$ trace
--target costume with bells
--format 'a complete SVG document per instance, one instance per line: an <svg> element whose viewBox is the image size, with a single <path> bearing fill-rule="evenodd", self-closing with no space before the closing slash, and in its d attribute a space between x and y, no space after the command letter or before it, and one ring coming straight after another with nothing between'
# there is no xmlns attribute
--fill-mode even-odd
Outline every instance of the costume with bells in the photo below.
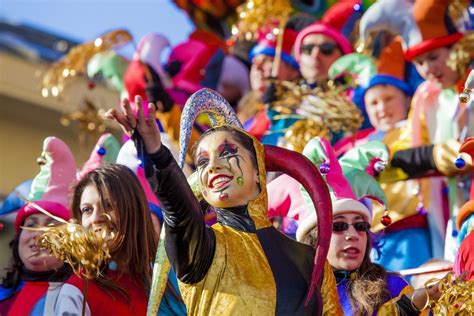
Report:
<svg viewBox="0 0 474 316"><path fill-rule="evenodd" d="M387 198L386 206L392 219L392 225L385 227L381 224L380 220L385 210L378 205L374 205L372 231L377 232L384 231L380 241L379 255L374 257L374 261L392 272L417 267L432 258L431 244L429 231L426 211L430 205L429 194L429 180L423 179L417 180L406 180L380 184ZM347 73L356 78L357 85L354 98L359 98L365 108L364 96L372 87L389 85L395 88L406 97L412 97L413 89L405 81L406 76L404 72L405 64L400 37L395 37L389 45L383 48L376 62L369 57L358 54L352 54L342 57L332 65L330 72L332 76L336 76ZM396 123L390 131L383 131L375 129L360 132L353 137L344 138L334 145L336 152L339 156L352 148L373 140L383 141L388 147L398 141L407 123L405 119ZM376 71L367 77L367 69L373 69ZM397 253L400 249L404 249L404 253ZM406 107L404 103L395 106ZM364 69L359 68L361 64L365 65Z"/></svg>
<svg viewBox="0 0 474 316"><path fill-rule="evenodd" d="M338 161L334 151L327 139L317 137L310 141L305 148L306 155L318 166L326 181L331 194L333 206L333 216L344 213L358 213L366 222L372 222L371 200L384 205L386 201L384 193L373 176L383 170L382 157L387 156L387 149L381 142L368 143L362 147L355 148L349 152ZM390 293L390 297L386 301L374 314L379 315L412 315L413 309L404 294L412 290L411 286L400 276L396 274L388 273L386 279L387 288ZM339 299L345 315L352 315L354 311L349 298L349 286L352 280L357 277L357 270L353 271L334 271L336 277ZM318 224L318 218L312 214L301 221L297 231L297 239L304 242Z"/></svg>
<svg viewBox="0 0 474 316"><path fill-rule="evenodd" d="M433 177L429 179L429 191L426 197L431 203L426 209L432 216L428 216L431 239L432 253L433 257L443 257L443 252L447 259L454 260L453 254L449 250L452 246L449 241L452 234L456 234L454 227L446 229L447 216L446 199L452 218L465 201L463 189L457 184L463 179L452 176L462 173L453 164L460 144L457 140L473 134L468 128L471 114L458 101L457 94L460 90L469 70L469 64L466 70L457 65L460 72L459 81L452 87L443 89L437 82L427 80L418 87L414 95L406 127L402 131L400 138L390 146L392 158L390 165L397 168L389 168L383 176L388 182L407 178L437 175L447 176L450 178ZM372 33L384 30L394 34L399 34L403 39L404 58L410 61L423 54L438 48L455 46L461 43L464 35L457 30L447 14L450 0L417 0L413 5L405 1L379 1L371 6L361 20L360 27L361 39L366 42ZM446 252L442 247L445 234L446 236Z"/></svg>
<svg viewBox="0 0 474 316"><path fill-rule="evenodd" d="M273 228L267 218L267 195L265 187L265 170L289 172L304 183L317 205L318 216L322 219L319 228L322 236L330 233L330 221L326 220L330 214L329 195L317 170L300 155L277 147L265 147L244 131L230 106L221 96L211 90L203 89L191 96L184 109L181 130L180 165L184 163L191 125L196 116L203 111L209 112L214 127L225 125L239 133L249 136L255 147L261 191L257 197L246 205L228 209L215 208L218 222L210 228L205 225L203 211L200 203L205 203L197 186L196 174L190 177L191 187L187 182L178 165L165 146L161 146L157 153L149 155L145 161L146 175L163 208L166 237L163 241L167 256L177 275L182 296L190 315L242 315L258 313L264 315L287 315L320 314L322 309L320 289L321 282L328 282L327 275L321 276L330 240L321 238L316 250L288 238ZM155 269L153 285L163 275ZM338 299L333 296L321 298L325 301ZM155 299L153 287L149 303ZM294 160L290 171L289 160ZM157 258L161 255L159 243ZM143 148L138 140L138 149ZM165 259L161 264L166 268ZM153 313L149 306L149 315Z"/></svg>
<svg viewBox="0 0 474 316"><path fill-rule="evenodd" d="M25 221L30 215L42 213L37 206L62 219L69 220L70 216L68 195L70 186L75 180L76 164L71 151L63 141L55 137L47 137L43 144L43 151L38 161L41 166L40 172L33 181L30 193L28 197L32 203L27 203L18 211L15 222L15 230L17 234L21 234L22 227ZM71 268L65 263L60 269L40 272L26 270L25 266L22 270L22 277L25 282L24 286L18 294L7 315L53 315L57 300L58 294L63 284L72 273Z"/></svg>

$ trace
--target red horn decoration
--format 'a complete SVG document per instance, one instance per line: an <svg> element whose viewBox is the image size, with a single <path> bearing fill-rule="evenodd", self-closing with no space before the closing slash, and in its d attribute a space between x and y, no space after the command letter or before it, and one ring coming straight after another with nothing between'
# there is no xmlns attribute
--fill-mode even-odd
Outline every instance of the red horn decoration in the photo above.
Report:
<svg viewBox="0 0 474 316"><path fill-rule="evenodd" d="M474 137L468 137L461 146L459 150L460 153L465 153L470 155L474 162ZM470 198L470 200L474 200L474 186L472 185L471 184ZM474 163L473 165L473 172L474 170ZM473 178L473 182L472 184L474 184L474 180Z"/></svg>
<svg viewBox="0 0 474 316"><path fill-rule="evenodd" d="M318 168L306 157L296 152L270 145L264 145L265 153L265 162L267 171L280 171L285 173L292 177L302 184L309 194L315 206L316 214L318 221L318 236L314 263L309 291L306 299L305 306L308 305L313 295L319 280L322 275L330 244L330 238L326 238L332 235L332 203L327 185L320 174Z"/></svg>

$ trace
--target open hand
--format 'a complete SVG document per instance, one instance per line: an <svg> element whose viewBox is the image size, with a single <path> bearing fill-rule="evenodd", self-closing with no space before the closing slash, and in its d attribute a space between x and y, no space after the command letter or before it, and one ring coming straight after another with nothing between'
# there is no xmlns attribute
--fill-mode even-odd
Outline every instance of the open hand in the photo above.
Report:
<svg viewBox="0 0 474 316"><path fill-rule="evenodd" d="M126 97L120 103L121 111L117 111L116 109L110 109L105 114L105 118L114 120L120 124L125 133L131 136L135 129L139 133L143 140L147 153L150 154L156 153L161 147L161 141L160 132L156 120L156 106L152 103L148 103L148 116L145 117L143 109L143 102L141 96L136 96L135 101L137 108L136 114L132 109L129 101Z"/></svg>

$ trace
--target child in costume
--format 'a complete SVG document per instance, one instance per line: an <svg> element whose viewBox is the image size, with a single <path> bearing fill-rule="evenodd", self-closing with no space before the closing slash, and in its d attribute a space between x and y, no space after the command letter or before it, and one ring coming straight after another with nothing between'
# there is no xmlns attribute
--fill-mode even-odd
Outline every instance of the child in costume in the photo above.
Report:
<svg viewBox="0 0 474 316"><path fill-rule="evenodd" d="M227 125L216 126L205 133L198 143L195 153L197 171L191 178L191 187L167 148L161 144L156 126L151 123L154 113L153 106L148 105L149 115L146 119L140 106L138 110L138 121L127 102L123 103L123 114L111 109L106 115L116 120L129 132L136 128L135 139L139 153L143 151L147 177L163 208L166 234L164 244L168 258L178 277L180 289L189 315L220 315L237 314L292 315L321 314L322 310L320 288L330 288L333 281L326 270L321 279L324 262L324 243L328 241L322 239L316 247L316 258L313 262L314 250L287 238L272 227L266 216L265 160L274 171L283 166L290 169L284 159L295 159L299 167L311 168L306 173L311 194L318 204L321 234L329 227L324 219L327 214L328 192L319 192L319 196L315 195L316 186L322 187L314 167L301 159L300 155L275 147L267 148L266 161L264 157L264 148L258 141L244 132L230 107L222 97L210 90L200 90L189 99L183 111L180 163L183 164L190 130L195 117L203 110L210 111L214 119L227 119ZM215 208L218 223L210 227L206 227L201 206ZM323 293L322 301L335 300L335 291ZM281 155L278 160L272 159L277 152Z"/></svg>
<svg viewBox="0 0 474 316"><path fill-rule="evenodd" d="M428 217L430 229L432 256L442 258L445 232L447 241L445 255L447 259L453 260L453 256L448 254L451 247L449 240L456 231L450 228L446 234L447 211L444 200L448 199L451 218L465 201L463 189L457 183L463 179L452 176L465 172L456 168L453 163L460 145L459 141L473 133L469 129L470 114L463 105L459 104L456 92L460 90L461 86L469 71L473 53L464 47L468 44L471 34L461 27L463 21L454 21L448 14L449 0L418 0L413 4L403 1L380 1L371 6L363 17L360 26L362 40L368 40L372 32L385 30L402 36L405 60L413 61L417 70L426 81L417 88L412 103L407 125L398 141L391 144L391 167L399 168L404 172L389 172L382 177L391 176L388 181L433 175L432 170L436 170L435 175L449 176L448 178L434 177L429 178L429 190L426 197L431 203L426 208L429 214L434 215ZM457 58L455 68L449 68L450 53L464 50L468 58L461 59ZM463 54L452 54L458 57Z"/></svg>
<svg viewBox="0 0 474 316"><path fill-rule="evenodd" d="M406 76L404 70L407 66L403 57L401 38L395 37L389 45L383 48L375 64L370 58L355 54L347 55L334 63L331 70L333 77L338 72L356 74L356 68L349 69L349 66L356 67L356 63L360 64L363 59L377 71L365 80L359 71L359 77L355 80L359 85L355 90L354 98L359 99L366 110L373 129L361 131L353 137L348 137L335 144L336 152L339 155L354 147L372 140L382 141L389 147L400 139L401 134L406 126L409 107L413 90L405 80ZM431 244L427 216L432 216L426 212L430 205L428 180L408 180L380 184L387 197L387 207L392 221L390 226L386 227L381 224L380 220L384 214L384 210L376 204L373 210L372 232L383 232L377 254L373 255L373 260L388 270L395 271L417 267L432 258ZM402 254L399 249L404 249Z"/></svg>
<svg viewBox="0 0 474 316"><path fill-rule="evenodd" d="M402 277L397 274L389 273L379 265L372 263L369 256L373 236L369 232L372 220L371 205L369 199L385 204L386 200L383 192L375 179L366 170L373 174L369 161L377 160L373 155L384 150L376 147L366 150L352 151L338 161L332 148L327 140L322 138L315 138L308 145L312 150L312 158L316 161L330 188L333 204L333 227L328 260L336 276L339 298L345 315L361 314L366 315L418 315L420 311L426 308L428 304L429 295L434 295L436 290L431 294L424 289L414 291ZM319 219L311 214L301 222L297 232L297 239L303 242L311 244L315 243L314 228Z"/></svg>

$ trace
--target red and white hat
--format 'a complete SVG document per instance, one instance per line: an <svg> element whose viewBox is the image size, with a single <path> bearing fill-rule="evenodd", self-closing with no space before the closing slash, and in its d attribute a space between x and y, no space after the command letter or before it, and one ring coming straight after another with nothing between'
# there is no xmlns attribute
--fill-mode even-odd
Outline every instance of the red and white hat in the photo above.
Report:
<svg viewBox="0 0 474 316"><path fill-rule="evenodd" d="M312 34L323 34L333 39L337 43L343 54L347 54L352 53L353 49L349 39L350 34L354 28L356 22L362 16L363 10L360 0L342 0L333 5L326 11L321 20L306 27L299 33L295 43L295 57L298 62L300 59L300 51L302 43L305 37Z"/></svg>

